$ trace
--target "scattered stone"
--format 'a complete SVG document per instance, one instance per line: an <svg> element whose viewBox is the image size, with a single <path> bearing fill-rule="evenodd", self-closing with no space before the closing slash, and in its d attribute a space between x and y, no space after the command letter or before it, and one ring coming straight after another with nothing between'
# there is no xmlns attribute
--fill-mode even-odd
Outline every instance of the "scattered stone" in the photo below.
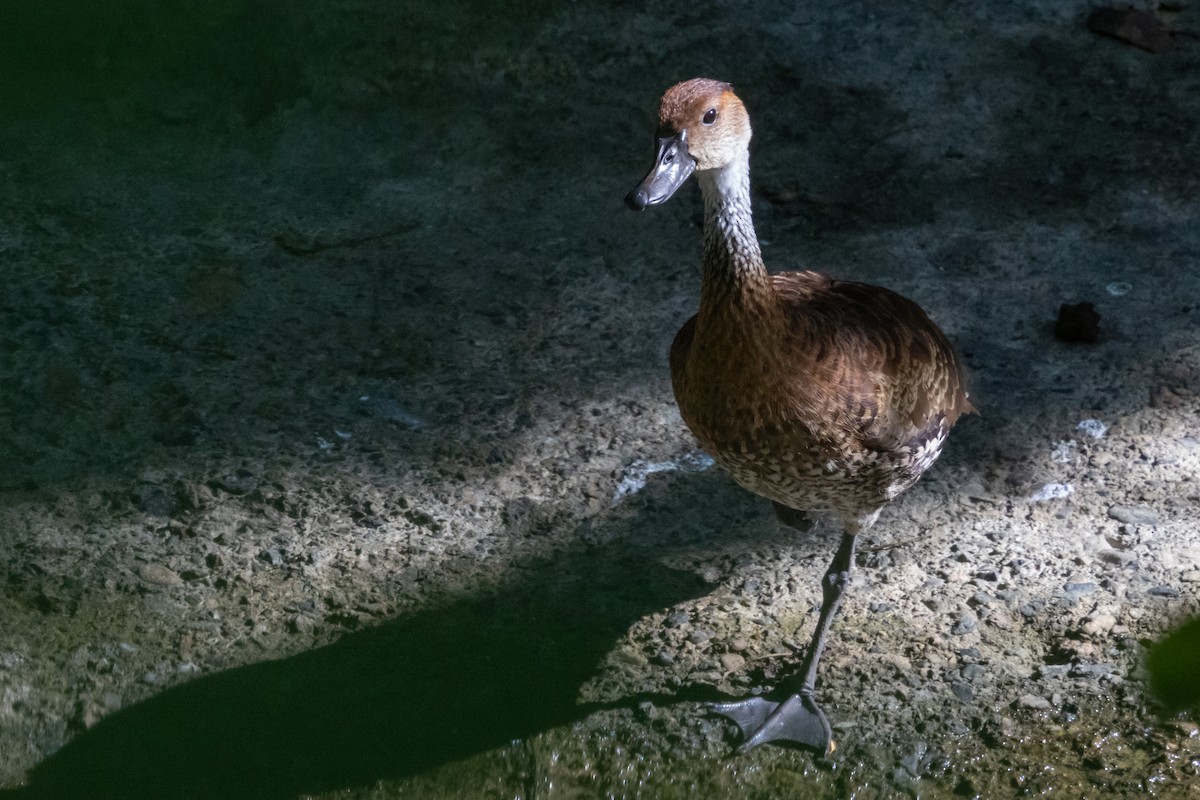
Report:
<svg viewBox="0 0 1200 800"><path fill-rule="evenodd" d="M1149 589L1148 593L1153 596L1172 598L1176 598L1180 597L1180 591L1170 586L1162 585L1158 585Z"/></svg>
<svg viewBox="0 0 1200 800"><path fill-rule="evenodd" d="M666 650L662 650L655 657L654 662L661 666L672 666L675 662L675 658L673 654Z"/></svg>
<svg viewBox="0 0 1200 800"><path fill-rule="evenodd" d="M155 517L164 518L170 518L178 509L178 505L174 497L161 486L143 486L138 493L138 506L141 511Z"/></svg>
<svg viewBox="0 0 1200 800"><path fill-rule="evenodd" d="M1010 615L1003 608L997 608L990 611L986 618L986 622L991 626L1001 630L1007 630L1012 629L1013 621Z"/></svg>
<svg viewBox="0 0 1200 800"><path fill-rule="evenodd" d="M1159 516L1153 509L1142 506L1130 506L1114 505L1108 509L1108 516L1113 519L1126 524L1157 526L1159 521Z"/></svg>
<svg viewBox="0 0 1200 800"><path fill-rule="evenodd" d="M1067 594L1084 595L1092 594L1097 588L1097 584L1088 582L1089 583L1067 583L1064 588Z"/></svg>
<svg viewBox="0 0 1200 800"><path fill-rule="evenodd" d="M956 682L951 684L951 691L958 699L964 703L971 703L973 699L973 689L968 683L962 682Z"/></svg>
<svg viewBox="0 0 1200 800"><path fill-rule="evenodd" d="M1020 606L1019 611L1025 618L1033 618L1043 611L1046 604L1044 600L1033 600Z"/></svg>
<svg viewBox="0 0 1200 800"><path fill-rule="evenodd" d="M956 621L951 629L951 635L964 635L975 630L978 624L978 620L974 614L968 613L963 613Z"/></svg>
<svg viewBox="0 0 1200 800"><path fill-rule="evenodd" d="M961 672L962 675L965 680L973 681L986 672L985 668L978 664L967 664L962 667Z"/></svg>
<svg viewBox="0 0 1200 800"><path fill-rule="evenodd" d="M948 732L954 736L965 736L971 733L971 728L961 720L952 717L945 722L945 726Z"/></svg>
<svg viewBox="0 0 1200 800"><path fill-rule="evenodd" d="M1165 726L1190 739L1194 739L1200 736L1200 724L1189 720L1169 720L1164 723Z"/></svg>
<svg viewBox="0 0 1200 800"><path fill-rule="evenodd" d="M1116 665L1109 663L1103 663L1085 664L1079 663L1071 666L1068 672L1069 677L1098 677L1114 673L1117 669Z"/></svg>
<svg viewBox="0 0 1200 800"><path fill-rule="evenodd" d="M974 607L989 607L993 605L996 599L988 593L980 591L982 592L977 592L968 600L968 604Z"/></svg>
<svg viewBox="0 0 1200 800"><path fill-rule="evenodd" d="M1048 710L1051 706L1050 701L1041 696L1032 694L1026 694L1017 699L1017 703L1018 707L1031 710Z"/></svg>
<svg viewBox="0 0 1200 800"><path fill-rule="evenodd" d="M1044 502L1057 499L1062 499L1067 497L1074 493L1074 488L1072 484L1048 483L1028 498L1032 502Z"/></svg>
<svg viewBox="0 0 1200 800"><path fill-rule="evenodd" d="M664 625L669 628L674 628L684 626L690 622L690 616L687 611L681 610L670 614L664 619Z"/></svg>
<svg viewBox="0 0 1200 800"><path fill-rule="evenodd" d="M648 660L642 653L629 649L623 648L617 650L614 655L620 661L638 667L642 667L648 665Z"/></svg>
<svg viewBox="0 0 1200 800"><path fill-rule="evenodd" d="M1107 612L1097 612L1087 620L1084 623L1081 629L1085 635L1092 636L1110 631L1116 623L1116 617Z"/></svg>
<svg viewBox="0 0 1200 800"><path fill-rule="evenodd" d="M182 585L183 581L175 572L161 565L152 563L138 565L137 574L141 579L149 583L165 586L175 586Z"/></svg>
<svg viewBox="0 0 1200 800"><path fill-rule="evenodd" d="M1102 550L1098 555L1098 558L1101 562L1123 567L1129 564L1134 564L1136 568L1136 561L1133 556L1128 553L1115 549Z"/></svg>
<svg viewBox="0 0 1200 800"><path fill-rule="evenodd" d="M745 666L746 661L744 657L735 653L724 653L719 658L722 668L728 672L740 672Z"/></svg>
<svg viewBox="0 0 1200 800"><path fill-rule="evenodd" d="M709 640L715 635L713 631L705 629L699 629L692 632L688 637L688 641L693 644L700 644Z"/></svg>

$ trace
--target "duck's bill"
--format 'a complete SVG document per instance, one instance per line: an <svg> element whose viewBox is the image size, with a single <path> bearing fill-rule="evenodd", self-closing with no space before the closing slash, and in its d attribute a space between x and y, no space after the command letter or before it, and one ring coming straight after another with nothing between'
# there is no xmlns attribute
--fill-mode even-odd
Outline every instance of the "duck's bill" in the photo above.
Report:
<svg viewBox="0 0 1200 800"><path fill-rule="evenodd" d="M656 160L653 168L635 189L625 197L626 206L636 211L640 211L647 207L664 203L672 196L694 171L695 161L688 152L686 145L686 132L658 139Z"/></svg>

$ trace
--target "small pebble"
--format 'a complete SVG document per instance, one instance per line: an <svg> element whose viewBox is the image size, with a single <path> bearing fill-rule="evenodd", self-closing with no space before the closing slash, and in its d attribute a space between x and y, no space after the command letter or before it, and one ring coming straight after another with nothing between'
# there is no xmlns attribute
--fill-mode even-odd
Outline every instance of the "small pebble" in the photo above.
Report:
<svg viewBox="0 0 1200 800"><path fill-rule="evenodd" d="M140 578L150 583L166 586L177 586L183 583L182 579L173 571L159 564L148 563L139 565L137 569L137 573Z"/></svg>
<svg viewBox="0 0 1200 800"><path fill-rule="evenodd" d="M1068 674L1071 677L1095 677L1109 674L1116 671L1116 665L1109 663L1098 663L1094 664L1075 664L1070 667Z"/></svg>
<svg viewBox="0 0 1200 800"><path fill-rule="evenodd" d="M1018 707L1033 710L1044 710L1049 709L1051 705L1049 701L1044 697L1032 694L1024 694L1017 701Z"/></svg>
<svg viewBox="0 0 1200 800"><path fill-rule="evenodd" d="M1162 585L1158 585L1149 589L1148 593L1153 596L1172 598L1177 598L1181 596L1179 590L1170 586Z"/></svg>
<svg viewBox="0 0 1200 800"><path fill-rule="evenodd" d="M1093 593L1097 587L1095 583L1067 583L1064 588L1067 594L1085 595Z"/></svg>
<svg viewBox="0 0 1200 800"><path fill-rule="evenodd" d="M1029 618L1035 617L1044 610L1046 603L1041 600L1034 600L1020 606L1019 611L1024 617Z"/></svg>
<svg viewBox="0 0 1200 800"><path fill-rule="evenodd" d="M1117 521L1127 524L1155 526L1159 523L1159 516L1153 509L1143 506L1132 506L1114 505L1108 509L1108 516Z"/></svg>
<svg viewBox="0 0 1200 800"><path fill-rule="evenodd" d="M1099 419L1085 419L1078 423L1077 428L1081 433L1092 438L1098 439L1103 438L1109 427Z"/></svg>
<svg viewBox="0 0 1200 800"><path fill-rule="evenodd" d="M996 598L985 592L975 592L968 601L969 604L976 607L989 607L995 603Z"/></svg>
<svg viewBox="0 0 1200 800"><path fill-rule="evenodd" d="M962 682L956 682L951 684L951 691L959 700L965 703L970 703L973 699L973 689L969 684Z"/></svg>
<svg viewBox="0 0 1200 800"><path fill-rule="evenodd" d="M1087 635L1094 635L1110 631L1116 623L1116 619L1112 614L1105 612L1099 612L1084 622L1082 628L1082 632Z"/></svg>
<svg viewBox="0 0 1200 800"><path fill-rule="evenodd" d="M969 680L974 680L985 672L985 668L978 664L968 664L962 667L961 672L964 679Z"/></svg>
<svg viewBox="0 0 1200 800"><path fill-rule="evenodd" d="M715 635L713 631L704 629L700 629L692 632L688 637L688 641L693 644L700 644L709 640Z"/></svg>
<svg viewBox="0 0 1200 800"><path fill-rule="evenodd" d="M1029 498L1030 502L1045 502L1050 500L1061 499L1069 496L1074 493L1074 488L1072 484L1047 483Z"/></svg>
<svg viewBox="0 0 1200 800"><path fill-rule="evenodd" d="M978 622L977 618L973 614L967 613L963 613L957 620L951 628L951 635L964 635L976 629Z"/></svg>
<svg viewBox="0 0 1200 800"><path fill-rule="evenodd" d="M722 668L729 672L739 672L744 668L746 661L744 657L735 653L724 653L719 658Z"/></svg>
<svg viewBox="0 0 1200 800"><path fill-rule="evenodd" d="M946 721L945 726L947 730L951 735L958 736L965 736L971 734L971 729L961 720L952 718Z"/></svg>
<svg viewBox="0 0 1200 800"><path fill-rule="evenodd" d="M629 649L618 649L615 654L617 659L625 663L640 667L644 666L648 663L648 659L640 653Z"/></svg>
<svg viewBox="0 0 1200 800"><path fill-rule="evenodd" d="M690 617L688 612L680 610L667 616L664 621L664 626L671 628L679 627L690 623Z"/></svg>

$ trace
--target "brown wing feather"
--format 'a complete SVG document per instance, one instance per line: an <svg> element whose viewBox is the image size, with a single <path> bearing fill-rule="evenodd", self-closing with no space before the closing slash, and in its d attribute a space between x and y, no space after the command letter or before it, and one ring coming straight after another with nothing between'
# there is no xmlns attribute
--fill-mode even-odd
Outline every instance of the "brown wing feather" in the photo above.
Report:
<svg viewBox="0 0 1200 800"><path fill-rule="evenodd" d="M791 272L772 275L772 281L786 309L795 348L786 354L796 396L805 407L804 416L816 413L867 448L893 449L931 432L932 427L952 425L961 414L974 412L967 393L964 369L951 343L916 303L879 286L836 280L815 272Z"/></svg>

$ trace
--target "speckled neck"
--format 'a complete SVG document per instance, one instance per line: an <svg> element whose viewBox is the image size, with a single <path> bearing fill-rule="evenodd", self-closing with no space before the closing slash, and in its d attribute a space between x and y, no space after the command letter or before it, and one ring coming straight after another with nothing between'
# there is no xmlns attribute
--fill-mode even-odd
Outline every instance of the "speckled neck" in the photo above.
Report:
<svg viewBox="0 0 1200 800"><path fill-rule="evenodd" d="M752 220L748 151L743 151L735 160L721 168L702 171L697 174L705 206L704 233L704 261L701 306L767 298L773 294Z"/></svg>

